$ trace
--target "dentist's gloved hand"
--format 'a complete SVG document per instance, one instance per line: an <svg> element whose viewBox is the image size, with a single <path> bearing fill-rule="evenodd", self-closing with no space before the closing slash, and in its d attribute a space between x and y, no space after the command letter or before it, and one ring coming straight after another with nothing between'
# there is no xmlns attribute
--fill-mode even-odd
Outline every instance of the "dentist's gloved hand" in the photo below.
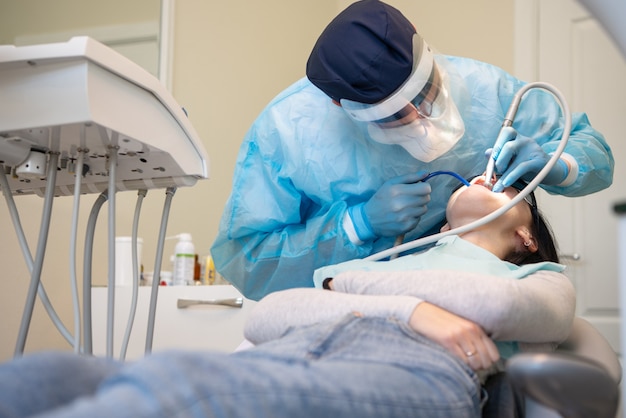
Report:
<svg viewBox="0 0 626 418"><path fill-rule="evenodd" d="M363 242L378 237L391 237L405 233L416 227L421 217L427 210L426 206L430 200L431 187L428 183L420 181L429 174L424 171L417 172L393 178L384 183L376 193L366 202L349 208L349 214L352 220L357 234Z"/></svg>
<svg viewBox="0 0 626 418"><path fill-rule="evenodd" d="M535 176L547 163L550 157L533 139L519 134L511 127L503 127L493 149L491 158L495 158L495 167L497 173L501 173L501 177L493 187L493 192L499 192L515 183L520 178L526 181L531 181ZM568 176L568 166L563 160L559 159L548 174L541 182L548 185L561 183Z"/></svg>

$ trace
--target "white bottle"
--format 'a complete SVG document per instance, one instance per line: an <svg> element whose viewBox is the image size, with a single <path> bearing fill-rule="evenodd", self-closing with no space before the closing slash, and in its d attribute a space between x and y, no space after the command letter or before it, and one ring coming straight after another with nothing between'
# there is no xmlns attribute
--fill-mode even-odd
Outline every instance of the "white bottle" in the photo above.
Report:
<svg viewBox="0 0 626 418"><path fill-rule="evenodd" d="M193 243L191 234L187 233L182 233L177 236L179 240L175 247L174 264L173 285L188 285L193 284L195 255L195 248Z"/></svg>

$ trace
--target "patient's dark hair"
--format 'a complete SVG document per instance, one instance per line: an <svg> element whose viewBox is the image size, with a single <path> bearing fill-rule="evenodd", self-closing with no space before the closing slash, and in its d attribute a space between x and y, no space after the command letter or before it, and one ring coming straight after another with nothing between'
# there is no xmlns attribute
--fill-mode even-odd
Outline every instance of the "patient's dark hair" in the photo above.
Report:
<svg viewBox="0 0 626 418"><path fill-rule="evenodd" d="M559 261L557 246L552 229L537 207L534 193L529 193L527 202L530 207L532 217L531 234L535 238L537 246L537 251L533 253L529 251L519 252L514 252L505 257L505 261L508 261L517 265L521 265L549 261L558 263ZM512 186L517 188L517 185Z"/></svg>
<svg viewBox="0 0 626 418"><path fill-rule="evenodd" d="M532 235L536 240L538 250L534 252L527 251L523 252L515 252L506 257L505 260L517 265L521 265L546 261L559 262L557 247L551 228L547 222L537 209L533 209L533 224L531 228Z"/></svg>
<svg viewBox="0 0 626 418"><path fill-rule="evenodd" d="M525 251L523 252L514 251L503 259L517 265L523 265L548 261L552 262L559 263L559 259L557 246L552 229L543 215L538 209L534 191L526 196L525 201L529 204L532 217L531 233L535 240L538 248L536 252ZM520 179L511 186L519 191L525 188L527 183ZM466 180L469 181L477 176L472 176ZM459 188L464 184L460 184L453 192ZM446 223L445 218L442 225Z"/></svg>

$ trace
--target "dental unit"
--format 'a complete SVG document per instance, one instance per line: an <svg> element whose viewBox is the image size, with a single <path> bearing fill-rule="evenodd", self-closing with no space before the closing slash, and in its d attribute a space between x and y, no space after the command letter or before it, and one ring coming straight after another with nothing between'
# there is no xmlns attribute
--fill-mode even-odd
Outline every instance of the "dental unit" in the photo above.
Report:
<svg viewBox="0 0 626 418"><path fill-rule="evenodd" d="M558 161L568 142L572 124L569 106L562 93L551 84L543 82L533 82L525 85L516 93L511 103L497 139L502 135L502 130L511 126L524 95L530 90L536 88L547 90L555 96L560 104L564 117L564 128L562 137L559 145L546 164L518 195L505 205L489 214L467 225L421 238L403 244L400 236L396 240L393 247L364 258L366 260L377 261L389 257L393 258L398 254L433 243L446 236L460 234L474 229L492 221L513 207L528 196L541 182L548 174L552 168ZM491 155L487 164L484 187L492 188L491 180L493 176L495 161Z"/></svg>
<svg viewBox="0 0 626 418"><path fill-rule="evenodd" d="M111 49L88 37L76 37L64 43L16 47L11 45L0 47L0 183L31 278L14 355L23 353L35 301L38 293L54 324L76 350L91 351L90 315L91 261L96 217L102 205L108 200L108 287L107 354L111 357L113 346L113 315L115 280L115 230L116 192L134 190L138 195L133 231L133 243L137 242L137 225L142 201L149 189L165 189L166 194L154 271L157 278L160 272L163 244L171 200L178 187L190 187L209 176L208 156L201 141L183 110L160 82L141 67ZM73 336L60 322L50 305L40 281L50 223L52 204L55 197L74 195L70 252L75 322ZM99 193L89 218L85 243L84 278L84 347L80 348L80 324L75 266L76 256L77 223L80 194ZM32 254L27 244L13 197L33 194L44 197L44 206L36 252ZM154 323L158 287L156 279L151 290L150 323ZM146 350L150 351L152 329L148 331ZM133 257L137 263L136 245L133 245Z"/></svg>

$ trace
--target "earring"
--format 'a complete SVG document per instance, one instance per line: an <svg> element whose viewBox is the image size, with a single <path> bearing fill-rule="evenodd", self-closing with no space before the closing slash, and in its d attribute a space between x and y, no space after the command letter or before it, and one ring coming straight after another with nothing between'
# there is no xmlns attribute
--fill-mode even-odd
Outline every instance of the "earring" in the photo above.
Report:
<svg viewBox="0 0 626 418"><path fill-rule="evenodd" d="M532 245L532 241L528 240L530 241L525 241L524 244L525 247L530 247Z"/></svg>

